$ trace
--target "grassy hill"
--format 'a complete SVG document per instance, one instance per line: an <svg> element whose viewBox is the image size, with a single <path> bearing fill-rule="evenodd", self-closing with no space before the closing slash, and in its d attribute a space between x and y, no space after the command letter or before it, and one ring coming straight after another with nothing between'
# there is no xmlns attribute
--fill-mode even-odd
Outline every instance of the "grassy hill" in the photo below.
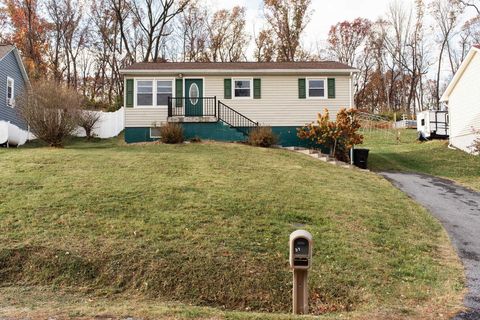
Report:
<svg viewBox="0 0 480 320"><path fill-rule="evenodd" d="M446 317L461 305L463 272L443 229L428 213L375 174L338 168L288 151L255 148L234 144L209 143L172 146L152 144L125 146L119 139L88 143L76 139L64 149L53 149L32 145L19 149L0 149L0 310L13 316L41 310L47 314L67 312L67 317L104 314L141 316L166 315L183 318L253 318L252 313L242 314L237 311L288 313L291 307L291 273L288 267L288 235L297 228L305 228L313 234L315 242L314 263L310 278L311 313L333 315L344 313L369 318L373 315L421 317L426 314ZM89 299L102 302L88 304ZM204 309L188 305L217 308Z"/></svg>
<svg viewBox="0 0 480 320"><path fill-rule="evenodd" d="M474 156L458 150L453 150L448 148L448 141L444 140L435 140L427 142L417 142L417 130L400 130L400 135L398 140L392 135L387 135L380 131L366 133L364 146L372 150L369 159L369 167L376 171L402 171L423 173L442 177L453 180L470 188L480 191L480 156Z"/></svg>

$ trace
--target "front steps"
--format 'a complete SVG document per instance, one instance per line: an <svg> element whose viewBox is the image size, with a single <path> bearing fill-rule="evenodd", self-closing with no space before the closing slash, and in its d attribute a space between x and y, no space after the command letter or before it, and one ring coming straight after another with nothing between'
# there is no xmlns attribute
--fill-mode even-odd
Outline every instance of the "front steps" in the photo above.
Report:
<svg viewBox="0 0 480 320"><path fill-rule="evenodd" d="M345 162L339 161L329 155L321 153L319 150L302 148L303 147L284 147L283 149L303 154L326 163L338 166L343 168L354 169L354 168L360 170L365 171L369 171L367 170L363 170L356 167L350 164Z"/></svg>

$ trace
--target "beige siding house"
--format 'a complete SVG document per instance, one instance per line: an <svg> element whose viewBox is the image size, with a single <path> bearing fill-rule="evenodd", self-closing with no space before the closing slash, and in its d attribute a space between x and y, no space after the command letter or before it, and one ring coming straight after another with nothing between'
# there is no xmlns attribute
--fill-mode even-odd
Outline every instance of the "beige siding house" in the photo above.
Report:
<svg viewBox="0 0 480 320"><path fill-rule="evenodd" d="M318 113L327 107L334 118L339 109L353 107L353 80L356 70L344 64L332 62L255 63L251 62L231 63L165 63L137 63L122 70L125 86L125 119L126 131L125 138L127 142L150 141L158 138L159 127L169 122L177 122L182 124L187 137L228 141L243 141L254 126L270 126L279 136L281 145L296 145L301 144L296 135L296 129L315 120Z"/></svg>
<svg viewBox="0 0 480 320"><path fill-rule="evenodd" d="M448 103L450 136L450 144L454 147L458 148L467 152L472 152L471 146L475 139L479 137L475 132L480 130L480 92L479 88L480 78L480 46L473 47L465 59L446 90L442 97L442 101Z"/></svg>

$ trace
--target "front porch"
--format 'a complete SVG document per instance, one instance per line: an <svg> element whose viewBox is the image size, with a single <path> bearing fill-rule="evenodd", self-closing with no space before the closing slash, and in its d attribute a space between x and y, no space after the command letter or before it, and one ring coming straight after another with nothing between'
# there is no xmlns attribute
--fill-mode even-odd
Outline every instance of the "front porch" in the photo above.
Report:
<svg viewBox="0 0 480 320"><path fill-rule="evenodd" d="M218 116L217 97L168 97L168 122L210 122L214 119L218 120L217 114ZM188 121L181 121L183 120L190 120Z"/></svg>
<svg viewBox="0 0 480 320"><path fill-rule="evenodd" d="M259 123L249 118L223 103L215 97L191 97L168 97L168 114L167 121L173 123L214 123L219 122L232 128L246 136L248 136L251 129L259 126Z"/></svg>

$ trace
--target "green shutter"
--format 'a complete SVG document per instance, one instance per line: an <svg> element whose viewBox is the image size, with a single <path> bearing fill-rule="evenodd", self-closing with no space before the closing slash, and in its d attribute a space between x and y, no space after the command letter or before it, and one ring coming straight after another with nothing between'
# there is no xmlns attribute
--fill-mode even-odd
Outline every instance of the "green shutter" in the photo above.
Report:
<svg viewBox="0 0 480 320"><path fill-rule="evenodd" d="M304 78L300 78L302 79L298 79L298 87L299 99L306 99L306 79Z"/></svg>
<svg viewBox="0 0 480 320"><path fill-rule="evenodd" d="M180 98L175 100L176 102L176 106L181 108L182 104L183 92L183 79L179 78L177 78L175 84L175 98Z"/></svg>
<svg viewBox="0 0 480 320"><path fill-rule="evenodd" d="M224 79L224 99L231 99L232 97L232 80L230 79Z"/></svg>
<svg viewBox="0 0 480 320"><path fill-rule="evenodd" d="M336 87L335 78L328 78L328 98L331 99L335 99L336 95Z"/></svg>
<svg viewBox="0 0 480 320"><path fill-rule="evenodd" d="M261 79L255 79L253 80L254 90L254 99L261 99Z"/></svg>
<svg viewBox="0 0 480 320"><path fill-rule="evenodd" d="M134 101L134 80L132 79L127 79L126 82L126 107L131 108L133 107Z"/></svg>

